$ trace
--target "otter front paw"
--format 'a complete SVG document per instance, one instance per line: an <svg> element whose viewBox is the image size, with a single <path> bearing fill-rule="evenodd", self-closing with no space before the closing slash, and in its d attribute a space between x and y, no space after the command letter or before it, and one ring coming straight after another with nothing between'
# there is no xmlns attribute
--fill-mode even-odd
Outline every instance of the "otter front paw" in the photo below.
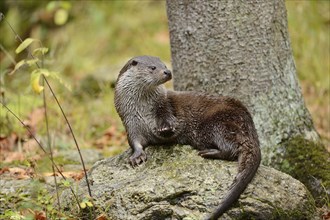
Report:
<svg viewBox="0 0 330 220"><path fill-rule="evenodd" d="M130 159L130 164L134 167L135 167L144 162L147 160L147 156L143 150L138 150L140 151L135 150L133 154L130 156L129 161Z"/></svg>
<svg viewBox="0 0 330 220"><path fill-rule="evenodd" d="M165 137L169 137L173 136L175 132L175 128L172 125L165 123L161 125L157 130L157 131L159 135L160 136Z"/></svg>

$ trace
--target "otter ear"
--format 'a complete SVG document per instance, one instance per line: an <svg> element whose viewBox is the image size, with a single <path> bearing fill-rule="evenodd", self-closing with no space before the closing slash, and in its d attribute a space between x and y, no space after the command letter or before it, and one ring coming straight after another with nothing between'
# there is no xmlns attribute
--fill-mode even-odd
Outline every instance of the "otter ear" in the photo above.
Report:
<svg viewBox="0 0 330 220"><path fill-rule="evenodd" d="M127 71L131 65L134 66L136 66L138 62L135 60L131 60L127 62L124 67L120 70L120 74L121 74Z"/></svg>

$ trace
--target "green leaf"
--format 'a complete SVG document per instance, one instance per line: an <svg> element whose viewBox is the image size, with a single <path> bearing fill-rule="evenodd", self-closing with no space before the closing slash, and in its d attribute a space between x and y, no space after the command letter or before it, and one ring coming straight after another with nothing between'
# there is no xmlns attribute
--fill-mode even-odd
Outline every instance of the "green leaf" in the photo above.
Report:
<svg viewBox="0 0 330 220"><path fill-rule="evenodd" d="M15 51L17 54L18 54L24 50L34 41L35 41L35 39L29 38L26 39L19 45Z"/></svg>
<svg viewBox="0 0 330 220"><path fill-rule="evenodd" d="M31 66L37 63L39 60L38 58L34 58L36 59L26 60L26 64L30 66Z"/></svg>
<svg viewBox="0 0 330 220"><path fill-rule="evenodd" d="M31 83L30 81L33 91L39 94L42 90L43 92L44 87L40 85L40 78L42 74L40 70L41 69L38 69L34 70L31 74Z"/></svg>
<svg viewBox="0 0 330 220"><path fill-rule="evenodd" d="M9 210L6 210L4 216L6 217L10 217L7 219L15 220L19 220L24 219L24 216L20 215L20 213Z"/></svg>
<svg viewBox="0 0 330 220"><path fill-rule="evenodd" d="M43 89L43 86L40 85L40 79L41 75L44 75L45 77L49 77L48 76L56 80L70 91L71 91L71 86L59 76L59 73L54 71L49 71L48 69L44 69L40 68L41 69L35 69L31 74L31 84L33 91L34 91L39 94Z"/></svg>
<svg viewBox="0 0 330 220"><path fill-rule="evenodd" d="M44 69L41 68L37 69L40 73L41 74L45 76L46 77L50 76L50 75L53 73L48 70L49 69Z"/></svg>
<svg viewBox="0 0 330 220"><path fill-rule="evenodd" d="M66 187L70 187L71 184L70 181L66 180L63 180L61 181L64 186Z"/></svg>
<svg viewBox="0 0 330 220"><path fill-rule="evenodd" d="M61 84L66 87L70 92L71 90L71 86L63 80L60 76L58 72L54 72L52 71L53 72L49 72L49 76L54 79L55 79Z"/></svg>
<svg viewBox="0 0 330 220"><path fill-rule="evenodd" d="M50 74L49 70L45 69L35 69L31 74L31 84L33 91L39 94L42 90L43 92L44 87L40 85L40 79L41 75L44 75L46 77L50 75Z"/></svg>
<svg viewBox="0 0 330 220"><path fill-rule="evenodd" d="M54 22L55 24L60 26L65 24L67 22L68 18L68 11L64 9L60 8L62 9L58 9L55 13L54 18Z"/></svg>
<svg viewBox="0 0 330 220"><path fill-rule="evenodd" d="M55 9L57 6L58 5L57 2L53 1L51 1L47 4L46 9L47 11L51 11Z"/></svg>
<svg viewBox="0 0 330 220"><path fill-rule="evenodd" d="M84 209L86 208L86 203L85 202L81 202L80 205L81 208Z"/></svg>
<svg viewBox="0 0 330 220"><path fill-rule="evenodd" d="M14 74L17 70L25 64L26 64L26 60L24 59L20 61L15 65L14 71L13 69L9 74L10 75Z"/></svg>
<svg viewBox="0 0 330 220"><path fill-rule="evenodd" d="M45 55L49 50L49 49L45 47L40 47L42 48L38 48L34 50L33 50L32 54L35 56L39 54Z"/></svg>
<svg viewBox="0 0 330 220"><path fill-rule="evenodd" d="M47 211L49 211L49 212L53 210L54 208L54 206L50 204L46 206Z"/></svg>
<svg viewBox="0 0 330 220"><path fill-rule="evenodd" d="M10 75L14 74L16 71L24 65L27 64L29 66L31 66L37 63L40 60L37 58L29 60L24 59L20 61L15 65L14 70L13 70L8 74Z"/></svg>

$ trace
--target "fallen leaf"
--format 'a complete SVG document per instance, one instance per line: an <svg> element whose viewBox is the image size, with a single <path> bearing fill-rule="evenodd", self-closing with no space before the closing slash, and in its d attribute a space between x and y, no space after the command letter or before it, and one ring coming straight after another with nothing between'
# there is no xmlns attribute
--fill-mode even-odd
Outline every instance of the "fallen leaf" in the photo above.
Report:
<svg viewBox="0 0 330 220"><path fill-rule="evenodd" d="M96 140L95 140L94 144L97 148L101 149L107 146L107 144L108 146L111 139L107 136L102 136L102 137Z"/></svg>
<svg viewBox="0 0 330 220"><path fill-rule="evenodd" d="M30 178L30 173L31 171L26 170L22 168L16 167L11 167L13 168L9 168L9 171L10 175L16 179L25 179Z"/></svg>
<svg viewBox="0 0 330 220"><path fill-rule="evenodd" d="M6 172L10 172L9 168L8 167L4 167L0 169L0 175Z"/></svg>
<svg viewBox="0 0 330 220"><path fill-rule="evenodd" d="M44 171L43 176L47 177L50 176L54 176L54 173L52 172L45 172ZM56 172L55 171L55 176L59 176L60 175Z"/></svg>
<svg viewBox="0 0 330 220"><path fill-rule="evenodd" d="M71 174L71 178L72 178L76 181L77 181L81 180L84 176L84 172L82 171L78 173L76 172L77 173L72 172Z"/></svg>
<svg viewBox="0 0 330 220"><path fill-rule="evenodd" d="M45 212L41 211L35 211L35 217L34 215L35 219L36 220L46 220L47 219L46 216Z"/></svg>
<svg viewBox="0 0 330 220"><path fill-rule="evenodd" d="M21 152L7 152L4 162L5 163L10 163L14 161L23 161L25 158L24 154Z"/></svg>
<svg viewBox="0 0 330 220"><path fill-rule="evenodd" d="M325 220L330 220L330 211L325 212L327 213L322 214L322 219Z"/></svg>
<svg viewBox="0 0 330 220"><path fill-rule="evenodd" d="M93 144L102 149L102 148L110 146L115 146L113 145L119 146L123 145L126 141L126 133L121 131L119 131L117 127L112 125L104 132L103 136L96 140Z"/></svg>
<svg viewBox="0 0 330 220"><path fill-rule="evenodd" d="M108 218L103 214L102 214L98 216L97 215L96 220L107 220Z"/></svg>
<svg viewBox="0 0 330 220"><path fill-rule="evenodd" d="M102 148L109 145L109 141L110 142L112 138L115 134L116 133L115 128L114 126L110 126L99 139L97 139L94 143L98 148Z"/></svg>
<svg viewBox="0 0 330 220"><path fill-rule="evenodd" d="M82 171L75 172L67 171L66 172L62 172L62 175L67 178L71 178L75 180L76 181L77 181L81 180L84 176L84 172ZM43 176L47 177L48 176L54 176L54 173L52 172L47 172L43 173ZM55 172L55 176L59 176L61 175L57 172Z"/></svg>
<svg viewBox="0 0 330 220"><path fill-rule="evenodd" d="M13 132L10 136L4 137L0 137L0 150L2 154L5 151L12 151L15 145L15 143L17 140L18 136L14 133Z"/></svg>

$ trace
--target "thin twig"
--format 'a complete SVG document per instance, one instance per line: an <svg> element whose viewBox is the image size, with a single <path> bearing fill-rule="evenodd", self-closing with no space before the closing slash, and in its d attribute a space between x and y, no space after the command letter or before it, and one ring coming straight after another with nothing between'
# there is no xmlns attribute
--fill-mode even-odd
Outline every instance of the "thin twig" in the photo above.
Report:
<svg viewBox="0 0 330 220"><path fill-rule="evenodd" d="M47 145L49 150L50 156L54 161L52 146L52 143L49 130L48 114L47 111L46 93L45 89L43 89L43 102L45 119L47 138ZM52 164L52 169L54 180L56 193L58 208L59 213L61 209L61 206L59 196L59 189L58 187L56 175L54 166ZM42 60L41 65L43 68L44 55L42 52ZM44 75L42 82L44 88L44 86ZM40 42L41 47L43 47L42 43Z"/></svg>
<svg viewBox="0 0 330 220"><path fill-rule="evenodd" d="M4 104L5 103L0 102L3 107L7 109L22 125L29 133L31 136L36 142L45 154L50 160L51 161L53 166L55 167L58 172L62 177L65 181L66 179L66 178L56 164L53 159L38 140L31 130L30 129L15 113ZM69 186L70 189L72 193L75 198L78 205L79 209L81 209L79 201L77 196L74 192L71 186Z"/></svg>
<svg viewBox="0 0 330 220"><path fill-rule="evenodd" d="M8 51L4 48L2 44L0 44L0 48L10 60L15 66L17 63L15 60Z"/></svg>
<svg viewBox="0 0 330 220"><path fill-rule="evenodd" d="M0 21L4 20L10 28L15 35L15 39L19 39L20 42L24 42L23 41L17 33L10 24L5 18L4 14L0 12Z"/></svg>
<svg viewBox="0 0 330 220"><path fill-rule="evenodd" d="M77 141L74 134L73 130L70 123L69 122L64 111L50 85L46 77L43 77L43 78L51 92L56 102L59 107L64 118L68 126L75 143L76 147L78 151L83 168L85 176L85 178L88 190L89 196L92 197L92 195L90 185L88 179L87 173L82 155ZM15 39L17 39L21 42L23 42L23 41L20 37L15 31L7 20L6 20L4 15L0 11L0 21L3 20L7 23L12 31L15 35ZM34 59L36 59L35 58L28 48L27 50L29 55ZM35 65L36 63L37 68L41 69L39 65L36 61Z"/></svg>
<svg viewBox="0 0 330 220"><path fill-rule="evenodd" d="M52 152L49 156L45 149L37 139L26 124L12 111L3 103L1 101L2 106L6 108L23 126L25 128L26 128L29 133L37 143L44 153L48 156L52 163L52 166L54 174L55 174L54 169L55 168L65 181L66 179L66 178L55 163L53 159L53 157ZM5 18L4 14L0 12L0 23L3 19L5 21L15 35L15 39L18 39L22 44L23 40L22 39L13 28L10 24ZM70 190L72 193L76 201L79 208L80 210L81 208L77 195L74 192L71 186L69 186ZM46 116L47 132L48 138L48 142L50 141L48 125L48 120ZM29 49L28 50L27 49L28 53L33 59L34 57L32 53L31 53ZM38 63L36 63L37 68L41 69ZM57 193L57 197L59 203L59 196ZM57 188L57 186L56 179L55 177L55 183ZM46 111L46 107L45 110L45 114L47 114ZM50 87L49 83L46 84ZM55 96L56 95L52 92L53 95ZM43 103L46 104L46 102ZM88 181L87 184L88 186Z"/></svg>
<svg viewBox="0 0 330 220"><path fill-rule="evenodd" d="M84 172L85 172L85 178L87 185L90 198L92 195L88 180L87 174L83 158L79 147L72 128L71 125L68 120L61 105L60 104L47 79L44 76L44 79L50 90L53 95L54 98L59 107L66 122L68 126L73 138L81 160Z"/></svg>
<svg viewBox="0 0 330 220"><path fill-rule="evenodd" d="M44 109L45 121L46 127L47 139L47 143L50 155L53 161L54 160L53 156L53 152L52 150L50 134L49 130L49 126L47 110L46 93L44 89L43 92L43 101ZM52 165L52 169L54 177L55 186L57 199L58 206L58 210L60 213L61 207L59 196L59 191L56 177L55 173L55 169L53 163ZM44 84L44 79L43 81L43 86Z"/></svg>

